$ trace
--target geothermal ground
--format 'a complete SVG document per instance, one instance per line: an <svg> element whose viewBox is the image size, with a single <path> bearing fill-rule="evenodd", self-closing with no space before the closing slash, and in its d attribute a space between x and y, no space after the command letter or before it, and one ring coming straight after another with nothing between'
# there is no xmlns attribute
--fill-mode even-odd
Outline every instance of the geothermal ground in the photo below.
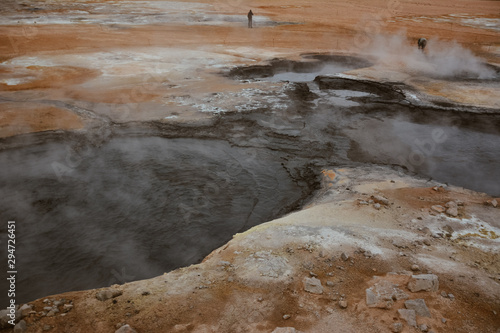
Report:
<svg viewBox="0 0 500 333"><path fill-rule="evenodd" d="M354 332L500 332L500 286L500 4L496 1L280 1L4 1L0 10L0 222L2 270L16 282L1 279L1 308L16 302L15 328L9 322L9 309L0 312L0 330L7 332ZM429 39L425 51L416 49L420 36ZM15 235L15 251L7 246L8 235ZM247 28L247 13L253 10L253 29Z"/></svg>

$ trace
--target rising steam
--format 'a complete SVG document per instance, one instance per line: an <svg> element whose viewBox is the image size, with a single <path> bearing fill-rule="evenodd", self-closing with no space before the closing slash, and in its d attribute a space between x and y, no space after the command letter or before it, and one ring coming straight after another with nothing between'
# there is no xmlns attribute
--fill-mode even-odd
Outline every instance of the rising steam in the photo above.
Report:
<svg viewBox="0 0 500 333"><path fill-rule="evenodd" d="M487 66L483 60L476 56L469 50L454 42L449 42L443 41L433 38L429 38L425 52L421 52L417 47L417 41L408 40L404 34L398 34L389 36L383 35L379 35L372 37L370 45L363 51L375 58L377 64L391 67L396 66L404 68L409 72L438 78L477 79L491 79L496 77L495 71Z"/></svg>

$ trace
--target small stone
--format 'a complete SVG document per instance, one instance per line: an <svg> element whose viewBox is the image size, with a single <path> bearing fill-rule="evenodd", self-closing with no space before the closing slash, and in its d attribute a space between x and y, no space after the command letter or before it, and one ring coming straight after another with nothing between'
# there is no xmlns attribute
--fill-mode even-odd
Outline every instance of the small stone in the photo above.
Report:
<svg viewBox="0 0 500 333"><path fill-rule="evenodd" d="M52 310L50 310L46 315L47 317L51 317L55 316L56 313Z"/></svg>
<svg viewBox="0 0 500 333"><path fill-rule="evenodd" d="M443 206L439 205L433 205L432 207L431 205L431 210L438 213L444 213L446 210Z"/></svg>
<svg viewBox="0 0 500 333"><path fill-rule="evenodd" d="M127 324L125 325L122 326L122 327L115 331L115 333L136 333L138 332Z"/></svg>
<svg viewBox="0 0 500 333"><path fill-rule="evenodd" d="M402 332L403 328L403 324L400 322L396 322L391 325L391 331L394 333L398 333Z"/></svg>
<svg viewBox="0 0 500 333"><path fill-rule="evenodd" d="M381 209L381 205L379 203L375 203L373 206L375 209L380 210Z"/></svg>
<svg viewBox="0 0 500 333"><path fill-rule="evenodd" d="M407 248L407 246L403 240L399 239L395 239L392 241L392 245L398 248Z"/></svg>
<svg viewBox="0 0 500 333"><path fill-rule="evenodd" d="M323 288L320 280L314 277L310 278L305 278L303 283L305 291L316 294L322 294L323 292Z"/></svg>
<svg viewBox="0 0 500 333"><path fill-rule="evenodd" d="M274 333L304 333L300 331L299 331L292 327L277 327L276 329L271 332Z"/></svg>
<svg viewBox="0 0 500 333"><path fill-rule="evenodd" d="M450 201L446 203L445 206L447 208L451 208L455 207L456 208L458 206L456 202L454 201Z"/></svg>
<svg viewBox="0 0 500 333"><path fill-rule="evenodd" d="M425 324L421 324L419 327L420 331L424 332L424 333L428 332L428 326Z"/></svg>
<svg viewBox="0 0 500 333"><path fill-rule="evenodd" d="M426 304L424 299L415 299L413 300L409 300L405 301L405 306L406 308L411 310L415 310L416 314L423 317L427 317L431 318L431 315L429 310Z"/></svg>
<svg viewBox="0 0 500 333"><path fill-rule="evenodd" d="M25 304L19 308L19 312L21 313L21 317L25 317L33 310L33 306L29 304Z"/></svg>
<svg viewBox="0 0 500 333"><path fill-rule="evenodd" d="M446 292L444 291L442 291L441 294L442 297L447 298L448 296Z"/></svg>
<svg viewBox="0 0 500 333"><path fill-rule="evenodd" d="M332 287L334 286L334 283L331 281L327 281L326 284L327 286Z"/></svg>
<svg viewBox="0 0 500 333"><path fill-rule="evenodd" d="M412 275L410 282L408 284L408 289L413 292L424 291L438 291L439 287L439 282L437 276L433 274L422 274L418 275Z"/></svg>
<svg viewBox="0 0 500 333"><path fill-rule="evenodd" d="M318 275L312 272L309 272L310 276L315 277L319 276Z"/></svg>
<svg viewBox="0 0 500 333"><path fill-rule="evenodd" d="M411 266L411 270L414 271L419 271L420 269L421 268L417 265L415 264Z"/></svg>
<svg viewBox="0 0 500 333"><path fill-rule="evenodd" d="M386 205L386 206L389 205L389 200L386 198L380 195L375 195L370 197L374 200L373 201L379 204Z"/></svg>
<svg viewBox="0 0 500 333"><path fill-rule="evenodd" d="M447 322L447 319L443 318L441 318L441 321L443 324Z"/></svg>
<svg viewBox="0 0 500 333"><path fill-rule="evenodd" d="M423 240L424 245L429 246L431 246L431 244L430 240L426 239Z"/></svg>
<svg viewBox="0 0 500 333"><path fill-rule="evenodd" d="M343 300L342 300L338 303L340 307L340 308L344 309L348 307L348 305L347 301Z"/></svg>
<svg viewBox="0 0 500 333"><path fill-rule="evenodd" d="M344 251L341 255L341 259L344 261L346 261L350 258L349 257Z"/></svg>
<svg viewBox="0 0 500 333"><path fill-rule="evenodd" d="M498 201L495 199L491 199L493 200L489 200L484 203L487 205L489 205L494 207L495 209L498 205Z"/></svg>
<svg viewBox="0 0 500 333"><path fill-rule="evenodd" d="M50 300L49 299L45 299L44 298L43 303L50 303Z"/></svg>
<svg viewBox="0 0 500 333"><path fill-rule="evenodd" d="M446 210L446 214L453 217L457 217L458 215L458 211L457 207L451 207Z"/></svg>
<svg viewBox="0 0 500 333"><path fill-rule="evenodd" d="M48 325L44 325L42 329L44 330L42 331L48 331L52 329L52 326Z"/></svg>
<svg viewBox="0 0 500 333"><path fill-rule="evenodd" d="M73 305L71 304L64 304L63 307L63 312L69 312L73 307Z"/></svg>
<svg viewBox="0 0 500 333"><path fill-rule="evenodd" d="M449 295L448 293L448 298L453 301L455 298L455 296L454 295L450 293Z"/></svg>
<svg viewBox="0 0 500 333"><path fill-rule="evenodd" d="M417 327L416 318L416 313L414 310L404 309L399 309L398 312L402 319L404 319L408 324L409 325L413 327Z"/></svg>
<svg viewBox="0 0 500 333"><path fill-rule="evenodd" d="M292 317L288 314L284 314L286 315L283 315L283 319L286 320Z"/></svg>
<svg viewBox="0 0 500 333"><path fill-rule="evenodd" d="M105 301L109 299L114 298L118 296L122 295L123 292L120 290L112 288L106 288L108 289L101 290L96 294L96 298L101 301Z"/></svg>
<svg viewBox="0 0 500 333"><path fill-rule="evenodd" d="M13 333L22 333L26 332L27 326L25 321L24 320L20 320L14 327Z"/></svg>

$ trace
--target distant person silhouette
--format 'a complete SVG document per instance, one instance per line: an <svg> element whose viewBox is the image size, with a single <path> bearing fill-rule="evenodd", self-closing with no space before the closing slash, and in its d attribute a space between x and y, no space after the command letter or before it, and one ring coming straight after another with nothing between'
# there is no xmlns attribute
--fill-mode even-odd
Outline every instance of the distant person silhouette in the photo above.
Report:
<svg viewBox="0 0 500 333"><path fill-rule="evenodd" d="M423 52L426 46L427 42L426 38L420 38L418 41L418 49L422 50L422 52Z"/></svg>
<svg viewBox="0 0 500 333"><path fill-rule="evenodd" d="M253 28L253 23L252 18L254 14L253 14L252 10L250 10L247 15L248 19L248 28Z"/></svg>

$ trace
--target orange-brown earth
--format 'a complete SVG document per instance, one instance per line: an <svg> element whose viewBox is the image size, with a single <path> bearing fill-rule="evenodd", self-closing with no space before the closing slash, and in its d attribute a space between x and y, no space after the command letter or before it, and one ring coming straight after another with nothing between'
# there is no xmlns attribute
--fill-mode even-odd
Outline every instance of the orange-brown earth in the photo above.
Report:
<svg viewBox="0 0 500 333"><path fill-rule="evenodd" d="M36 24L36 18L29 24L0 25L0 97L11 101L44 99L54 99L82 103L89 105L102 104L115 110L104 112L115 116L120 121L130 119L157 120L176 113L189 120L201 115L188 107L175 102L175 97L184 94L192 94L194 98L229 89L240 89L235 83L211 74L220 70L196 61L208 57L224 66L264 61L273 57L296 57L303 52L338 52L349 53L362 52L373 37L379 34L394 34L404 31L409 43L415 44L417 38L424 37L458 42L478 55L492 62L499 62L499 30L463 24L460 17L498 18L500 6L497 1L366 1L315 1L273 1L271 6L268 1L200 1L211 5L210 12L225 15L241 15L241 22L228 22L224 24L186 24L175 22L135 25L81 23L77 24ZM157 73L150 68L158 64L154 61L147 62L147 67L134 68L125 63L123 68L106 58L111 73L102 73L100 63L86 57L101 52L117 53L131 51L155 52L150 48L168 48L175 50L205 52L189 57L161 56L164 61L177 65L184 60L190 63L177 69L177 74L165 69ZM260 27L258 21L254 29L246 29L246 11L251 8L257 16L266 17L277 22L294 23ZM67 4L63 2L37 13L40 17L53 14L63 15L74 10L87 9L80 3ZM419 89L439 95L447 95L460 102L471 102L464 98L464 88L457 94L444 88L424 87L420 84ZM3 11L3 15L22 16L31 6L7 4ZM134 114L118 115L127 103L137 103ZM0 102L0 114L5 114L7 106ZM44 131L46 127L32 127L32 131ZM107 1L92 1L87 3L97 5ZM11 129L8 134L22 133ZM47 64L46 59L53 59L53 64ZM479 94L489 94L479 90Z"/></svg>

